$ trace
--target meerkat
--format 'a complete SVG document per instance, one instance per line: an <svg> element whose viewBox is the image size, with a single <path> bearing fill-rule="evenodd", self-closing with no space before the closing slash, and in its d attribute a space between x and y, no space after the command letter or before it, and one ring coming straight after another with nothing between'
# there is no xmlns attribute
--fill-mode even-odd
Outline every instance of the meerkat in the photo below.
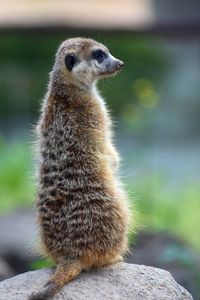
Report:
<svg viewBox="0 0 200 300"><path fill-rule="evenodd" d="M38 188L36 205L37 209L41 243L44 254L53 259L57 266L54 274L46 285L39 293L31 295L30 300L50 299L68 282L80 274L84 270L93 267L100 267L115 263L121 260L128 247L127 234L129 223L129 213L127 197L118 175L119 156L112 143L112 123L104 101L97 91L96 86L97 80L117 74L123 67L123 62L112 56L104 45L87 38L70 38L62 43L57 52L54 66L50 76L50 81L47 94L43 101L41 116L37 126L37 137L39 153L38 181Z"/></svg>

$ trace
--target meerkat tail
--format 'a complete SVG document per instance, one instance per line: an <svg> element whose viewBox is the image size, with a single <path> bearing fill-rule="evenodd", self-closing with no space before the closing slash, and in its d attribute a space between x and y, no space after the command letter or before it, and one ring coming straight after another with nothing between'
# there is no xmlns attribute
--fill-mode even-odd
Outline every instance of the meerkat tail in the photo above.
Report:
<svg viewBox="0 0 200 300"><path fill-rule="evenodd" d="M59 263L53 276L52 277L40 292L33 294L29 297L29 300L47 300L52 299L52 298L66 283L70 281L76 277L80 274L82 270L82 266L80 262L61 262L63 263Z"/></svg>

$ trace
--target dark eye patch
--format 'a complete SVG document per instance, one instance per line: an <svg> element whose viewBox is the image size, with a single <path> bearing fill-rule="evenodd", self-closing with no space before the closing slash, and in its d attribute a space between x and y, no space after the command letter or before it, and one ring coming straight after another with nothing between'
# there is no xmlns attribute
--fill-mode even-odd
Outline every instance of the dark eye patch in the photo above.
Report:
<svg viewBox="0 0 200 300"><path fill-rule="evenodd" d="M71 71L72 71L73 68L77 60L76 56L73 54L67 54L65 57L65 64L68 70Z"/></svg>
<svg viewBox="0 0 200 300"><path fill-rule="evenodd" d="M100 63L104 62L103 61L107 56L107 55L103 50L99 49L95 50L92 52L92 58L95 59Z"/></svg>

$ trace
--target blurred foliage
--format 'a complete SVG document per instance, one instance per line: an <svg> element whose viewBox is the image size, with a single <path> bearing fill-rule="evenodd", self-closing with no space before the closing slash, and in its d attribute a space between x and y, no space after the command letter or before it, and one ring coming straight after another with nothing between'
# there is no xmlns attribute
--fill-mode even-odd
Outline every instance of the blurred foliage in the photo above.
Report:
<svg viewBox="0 0 200 300"><path fill-rule="evenodd" d="M173 188L165 188L168 186L164 176L158 172L141 179L134 187L134 191L130 184L130 194L131 198L135 198L135 204L138 210L139 216L139 226L143 226L152 229L161 231L165 230L175 234L191 244L197 249L200 249L200 220L199 215L200 207L200 203L199 199L200 195L200 187L198 183L193 182Z"/></svg>
<svg viewBox="0 0 200 300"><path fill-rule="evenodd" d="M168 61L163 48L157 39L127 35L120 36L118 35L98 34L89 36L106 44L111 51L113 55L119 58L125 62L125 67L122 73L114 79L109 79L99 82L100 89L112 110L114 114L119 114L121 118L131 129L142 130L148 122L148 119L152 117L152 109L156 107L159 103L159 92L158 87L162 79L168 68ZM70 35L58 34L47 34L43 35L25 34L22 35L15 33L8 35L2 35L0 39L0 63L1 67L0 76L0 118L5 118L24 114L35 115L38 109L39 103L45 93L48 80L48 74L52 67L55 53L61 41L65 40Z"/></svg>
<svg viewBox="0 0 200 300"><path fill-rule="evenodd" d="M30 170L32 169L31 163L30 152L29 146L24 143L14 142L10 144L6 144L2 138L0 140L0 213L8 211L19 206L29 205L33 201L34 193L34 188L33 181L31 178L31 174Z"/></svg>

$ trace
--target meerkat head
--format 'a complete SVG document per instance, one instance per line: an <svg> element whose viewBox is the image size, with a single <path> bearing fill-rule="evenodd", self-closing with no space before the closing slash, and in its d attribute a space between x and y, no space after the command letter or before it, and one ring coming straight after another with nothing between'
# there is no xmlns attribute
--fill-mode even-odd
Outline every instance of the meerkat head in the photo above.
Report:
<svg viewBox="0 0 200 300"><path fill-rule="evenodd" d="M110 54L108 49L104 45L97 42L91 39L83 38L72 38L63 42L59 48L56 56L56 60L52 74L58 79L63 81L63 83L70 84L74 86L83 86L90 87L93 83L99 79L112 76L118 73L123 67L124 63Z"/></svg>

